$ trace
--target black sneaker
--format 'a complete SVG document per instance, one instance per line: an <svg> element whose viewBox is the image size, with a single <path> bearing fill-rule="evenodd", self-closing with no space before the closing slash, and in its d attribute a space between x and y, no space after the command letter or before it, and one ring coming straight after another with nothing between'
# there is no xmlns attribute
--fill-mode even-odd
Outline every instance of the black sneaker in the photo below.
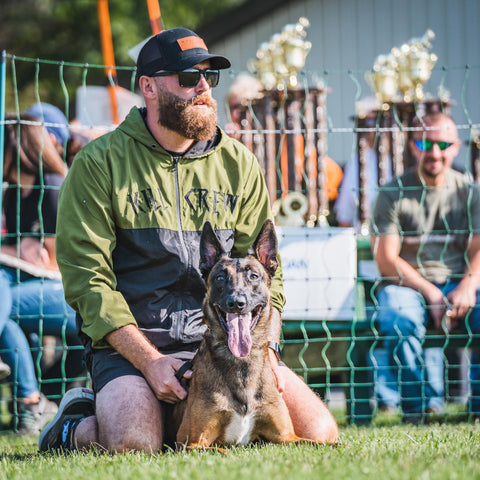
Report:
<svg viewBox="0 0 480 480"><path fill-rule="evenodd" d="M51 450L57 450L70 451L74 449L73 440L74 431L80 422L86 417L94 415L94 392L86 388L73 388L66 392L59 406L57 413L53 419L44 429L41 433L39 439L39 451L43 452Z"/></svg>
<svg viewBox="0 0 480 480"><path fill-rule="evenodd" d="M40 394L39 402L35 404L27 404L19 402L17 409L18 421L15 430L17 434L24 435L29 435L38 434L52 419L58 410L57 404L49 400L42 394Z"/></svg>

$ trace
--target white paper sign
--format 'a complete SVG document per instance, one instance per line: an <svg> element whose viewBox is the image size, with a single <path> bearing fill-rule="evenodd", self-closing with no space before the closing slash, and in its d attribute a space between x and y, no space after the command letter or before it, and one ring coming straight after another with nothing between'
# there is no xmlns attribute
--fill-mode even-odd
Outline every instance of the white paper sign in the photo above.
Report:
<svg viewBox="0 0 480 480"><path fill-rule="evenodd" d="M286 304L282 318L289 320L353 320L355 313L355 291L357 260L355 233L353 228L315 228L293 227L276 227L280 250L284 280Z"/></svg>

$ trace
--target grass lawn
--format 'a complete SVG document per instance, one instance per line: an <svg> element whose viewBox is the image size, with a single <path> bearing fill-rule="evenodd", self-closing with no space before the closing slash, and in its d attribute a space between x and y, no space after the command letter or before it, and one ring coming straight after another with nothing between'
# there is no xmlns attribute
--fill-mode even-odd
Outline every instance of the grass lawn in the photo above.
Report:
<svg viewBox="0 0 480 480"><path fill-rule="evenodd" d="M259 479L263 480L280 479L372 479L376 480L401 479L446 479L480 479L480 425L463 423L449 424L438 424L419 426L390 425L362 427L341 427L341 445L336 447L314 447L307 445L294 445L284 446L270 445L231 449L227 455L211 452L175 453L171 452L161 455L146 455L137 453L117 455L110 455L98 452L65 456L53 454L38 454L36 450L36 437L17 437L12 434L0 434L0 479L46 479L50 480L91 479L127 479L148 478L186 480L242 480Z"/></svg>

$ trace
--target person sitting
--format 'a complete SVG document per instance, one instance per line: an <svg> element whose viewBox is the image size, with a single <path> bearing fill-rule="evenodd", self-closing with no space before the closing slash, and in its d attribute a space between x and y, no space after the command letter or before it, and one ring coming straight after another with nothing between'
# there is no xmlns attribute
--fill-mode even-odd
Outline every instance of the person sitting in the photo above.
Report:
<svg viewBox="0 0 480 480"><path fill-rule="evenodd" d="M12 303L12 296L10 288L10 279L4 270L0 269L0 347L5 363L9 366L10 374L6 377L11 387L11 392L13 400L13 415L10 427L17 433L23 435L37 434L52 418L58 410L57 404L49 400L39 391L33 360L30 351L30 347L25 334L16 322L9 317Z"/></svg>
<svg viewBox="0 0 480 480"><path fill-rule="evenodd" d="M29 337L49 335L60 338L67 349L60 360L42 371L42 380L49 380L42 383L42 392L49 394L58 394L65 390L66 378L77 378L83 371L83 347L77 333L74 311L65 303L55 252L55 239L58 193L67 171L64 163L43 127L34 123L37 118L27 115L6 114L3 176L7 184L3 198L6 232L2 240L2 253L8 255L2 259L1 273L9 282L9 289L2 293L2 297L10 296L11 307L2 320L6 322L6 317L12 318ZM29 273L18 269L16 263L7 262L8 258L24 260L29 267ZM50 275L58 279L49 279ZM39 269L38 274L33 271Z"/></svg>
<svg viewBox="0 0 480 480"><path fill-rule="evenodd" d="M380 189L374 208L372 223L372 250L383 280L377 293L379 326L391 358L395 359L400 371L399 376L400 400L405 422L418 423L424 420L426 412L438 413L443 407L443 396L438 384L426 374L423 344L427 328L431 323L440 332L445 333L454 327L475 333L480 333L480 196L480 189L463 174L451 168L461 144L453 118L441 113L432 113L416 119L413 125L416 129L409 145L417 165ZM469 413L480 415L480 358L477 352L472 352L471 385L472 396L469 402Z"/></svg>

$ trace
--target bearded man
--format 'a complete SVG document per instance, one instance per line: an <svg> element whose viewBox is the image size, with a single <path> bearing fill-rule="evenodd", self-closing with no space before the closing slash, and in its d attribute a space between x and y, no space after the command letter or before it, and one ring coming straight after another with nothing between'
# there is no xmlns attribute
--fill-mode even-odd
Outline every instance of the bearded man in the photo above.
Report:
<svg viewBox="0 0 480 480"><path fill-rule="evenodd" d="M63 397L57 416L40 434L39 451L58 449L65 451L86 448L95 443L112 452L135 450L153 452L162 450L169 405L184 399L188 393L177 378L189 379L194 373L183 366L194 356L204 333L201 306L206 291L199 268L199 244L201 231L206 220L212 224L225 250L238 257L245 256L265 220L271 216L268 192L257 159L242 144L226 135L217 125L216 103L210 92L219 82L219 70L229 68L231 63L225 57L209 54L203 40L191 30L176 28L153 36L143 47L137 60L137 79L145 101L146 109L133 108L123 123L114 131L87 145L77 156L61 190L57 232L57 257L64 283L66 299L77 312L81 333L85 339L87 359L94 390L72 389ZM297 435L327 443L339 440L337 424L324 404L291 370L279 362L277 352L271 349L270 358L277 383L289 409ZM284 304L281 269L277 270L271 289L275 314L270 339L274 349L280 338L280 313Z"/></svg>

